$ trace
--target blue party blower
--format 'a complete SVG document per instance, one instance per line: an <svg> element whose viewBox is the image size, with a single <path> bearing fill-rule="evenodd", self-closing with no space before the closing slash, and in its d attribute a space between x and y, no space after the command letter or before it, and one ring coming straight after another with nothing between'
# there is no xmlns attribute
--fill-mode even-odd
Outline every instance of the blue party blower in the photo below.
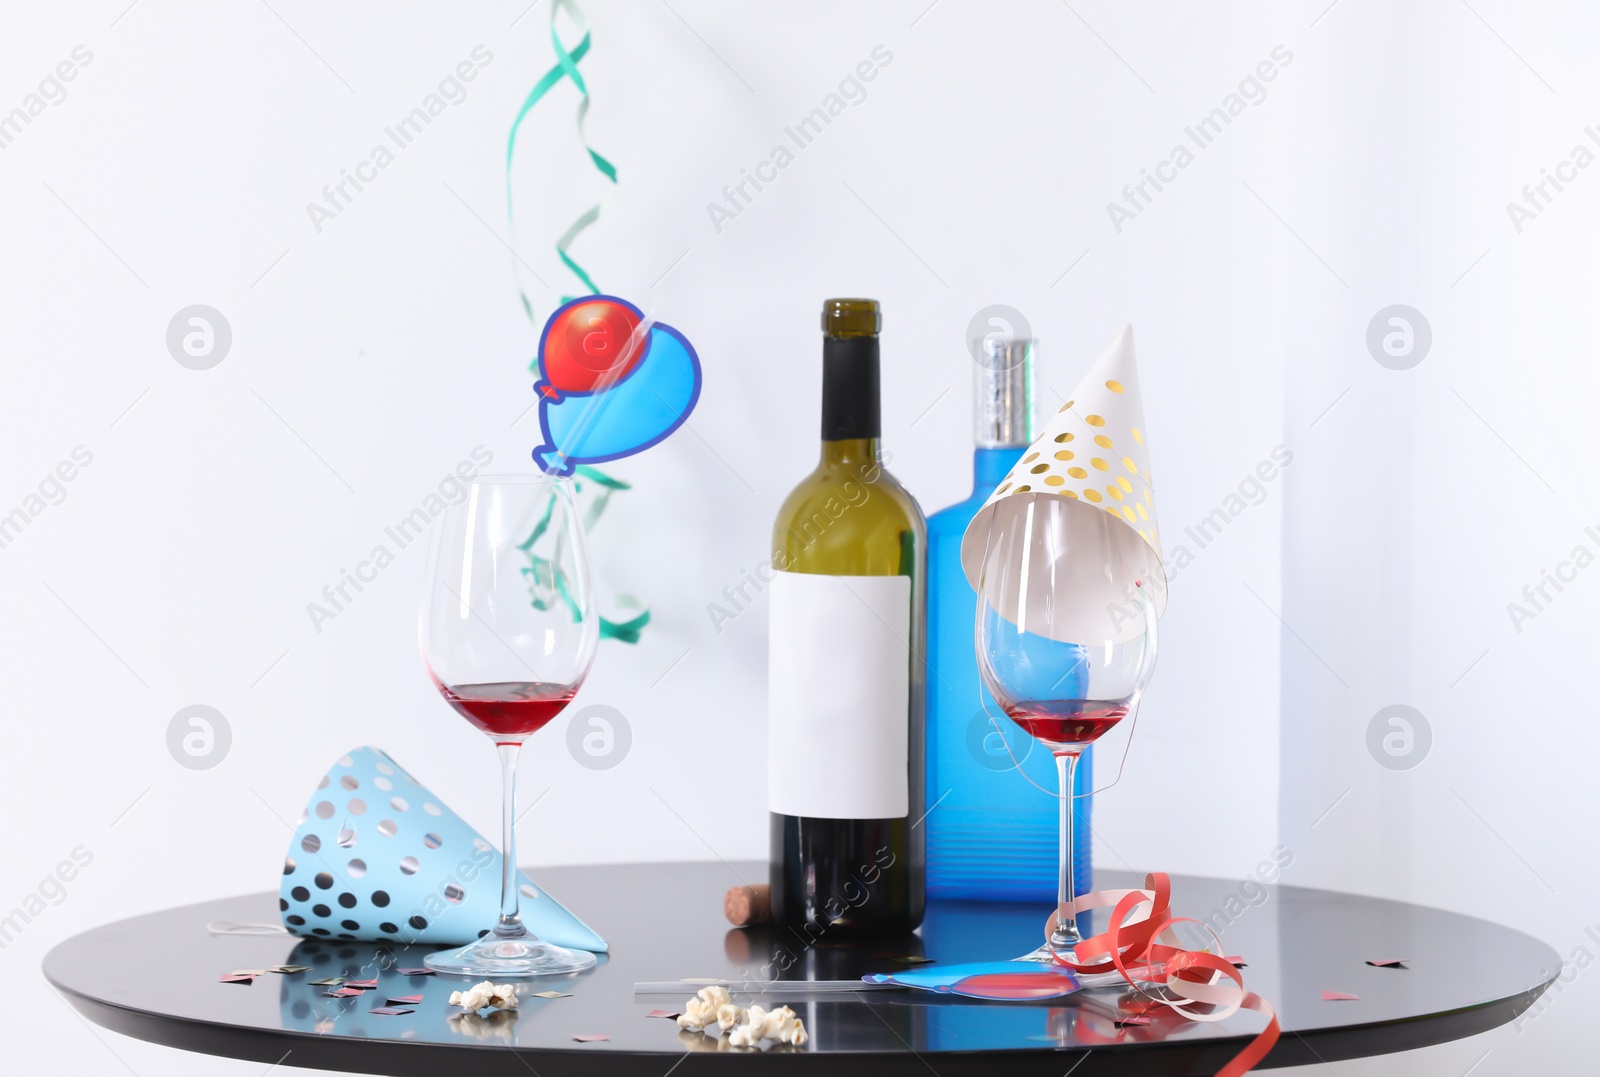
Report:
<svg viewBox="0 0 1600 1077"><path fill-rule="evenodd" d="M340 758L319 783L298 824L284 864L280 892L282 919L291 934L309 937L429 945L458 945L475 941L500 915L501 853L384 752L363 746ZM520 874L521 915L531 933L556 945L603 953L608 946L600 936L525 875Z"/></svg>
<svg viewBox="0 0 1600 1077"><path fill-rule="evenodd" d="M1082 988L1078 979L1068 968L1027 961L1001 961L964 964L942 965L863 976L863 981L870 984L899 986L992 1001L1038 1001L1069 996Z"/></svg>

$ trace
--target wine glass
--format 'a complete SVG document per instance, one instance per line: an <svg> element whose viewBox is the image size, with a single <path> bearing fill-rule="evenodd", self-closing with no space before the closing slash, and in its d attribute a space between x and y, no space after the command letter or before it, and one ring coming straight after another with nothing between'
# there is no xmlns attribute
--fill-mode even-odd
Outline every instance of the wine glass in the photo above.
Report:
<svg viewBox="0 0 1600 1077"><path fill-rule="evenodd" d="M520 919L515 836L515 773L521 742L554 719L574 697L590 669L598 641L598 618L591 595L585 540L570 478L535 476L481 476L467 487L465 498L447 508L435 537L420 627L421 653L435 686L455 710L494 740L500 757L503 782L503 867L500 914L497 923L473 944L425 957L426 966L440 973L492 977L521 977L573 973L596 965L595 955L547 944L530 933Z"/></svg>
<svg viewBox="0 0 1600 1077"><path fill-rule="evenodd" d="M991 515L978 572L975 642L981 680L1008 717L1053 753L1058 771L1060 811L1058 908L1048 942L1022 960L1053 961L1052 951L1070 960L1081 938L1075 919L1063 911L1073 900L1073 783L1080 752L1134 711L1155 666L1157 609L1151 590L1151 552L1130 528L1090 505L1051 495L1034 495L1028 503Z"/></svg>

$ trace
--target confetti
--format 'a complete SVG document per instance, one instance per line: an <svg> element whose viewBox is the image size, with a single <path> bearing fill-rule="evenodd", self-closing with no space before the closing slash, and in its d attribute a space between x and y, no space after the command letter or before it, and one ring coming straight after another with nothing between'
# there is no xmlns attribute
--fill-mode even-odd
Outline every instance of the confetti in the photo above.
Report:
<svg viewBox="0 0 1600 1077"><path fill-rule="evenodd" d="M335 998L345 998L358 996L363 993L361 990L347 987L343 987L323 992L324 997Z"/></svg>
<svg viewBox="0 0 1600 1077"><path fill-rule="evenodd" d="M606 1034L574 1034L572 1039L579 1042L596 1042L609 1041L610 1037Z"/></svg>
<svg viewBox="0 0 1600 1077"><path fill-rule="evenodd" d="M1225 956L1223 959L1238 968L1247 967L1247 963L1240 955Z"/></svg>
<svg viewBox="0 0 1600 1077"><path fill-rule="evenodd" d="M1321 991L1321 997L1323 1001L1355 1001L1359 1000L1359 996L1354 994L1325 990Z"/></svg>
<svg viewBox="0 0 1600 1077"><path fill-rule="evenodd" d="M533 997L537 997L551 999L567 997L571 997L571 993L563 993L551 990L547 991L533 993Z"/></svg>
<svg viewBox="0 0 1600 1077"><path fill-rule="evenodd" d="M1151 1020L1148 1016L1132 1015L1116 1018L1114 1022L1116 1026L1120 1027L1129 1026L1139 1026L1151 1024Z"/></svg>
<svg viewBox="0 0 1600 1077"><path fill-rule="evenodd" d="M344 980L339 977L331 977L324 979L309 981L309 984L315 986L329 986L336 987L344 984Z"/></svg>
<svg viewBox="0 0 1600 1077"><path fill-rule="evenodd" d="M425 976L434 975L433 970L425 967L407 967L395 969L396 974L406 976Z"/></svg>
<svg viewBox="0 0 1600 1077"><path fill-rule="evenodd" d="M415 995L399 996L391 996L386 999L387 1006L396 1006L419 1005L423 1000L423 996L419 994Z"/></svg>
<svg viewBox="0 0 1600 1077"><path fill-rule="evenodd" d="M268 972L287 975L308 971L313 971L313 967L309 966L291 965L282 965L269 968Z"/></svg>
<svg viewBox="0 0 1600 1077"><path fill-rule="evenodd" d="M375 978L365 980L350 980L346 981L346 986L354 988L365 989L376 989L378 982Z"/></svg>
<svg viewBox="0 0 1600 1077"><path fill-rule="evenodd" d="M266 974L268 970L264 969L235 969L229 974L235 976L243 976L258 977Z"/></svg>
<svg viewBox="0 0 1600 1077"><path fill-rule="evenodd" d="M1409 958L1387 958L1367 960L1365 963L1370 966L1381 968L1408 968L1404 963L1410 960Z"/></svg>
<svg viewBox="0 0 1600 1077"><path fill-rule="evenodd" d="M414 1009L403 1007L386 1006L369 1009L369 1013L388 1016L402 1015L414 1013Z"/></svg>
<svg viewBox="0 0 1600 1077"><path fill-rule="evenodd" d="M660 1009L655 1009L646 1014L647 1018L662 1018L675 1020L680 1014L679 1012Z"/></svg>
<svg viewBox="0 0 1600 1077"><path fill-rule="evenodd" d="M220 976L218 982L230 984L242 984L247 985L251 984L256 977L250 974L239 974L227 974Z"/></svg>

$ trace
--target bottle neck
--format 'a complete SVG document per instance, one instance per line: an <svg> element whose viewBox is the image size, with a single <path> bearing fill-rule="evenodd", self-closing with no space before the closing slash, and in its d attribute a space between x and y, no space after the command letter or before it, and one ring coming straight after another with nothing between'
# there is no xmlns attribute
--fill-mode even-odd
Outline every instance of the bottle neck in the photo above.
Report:
<svg viewBox="0 0 1600 1077"><path fill-rule="evenodd" d="M1002 448L1025 447L1033 440L1034 385L1033 381L1034 343L1031 339L1011 340L985 340L975 366L974 395L974 436L978 448Z"/></svg>
<svg viewBox="0 0 1600 1077"><path fill-rule="evenodd" d="M880 449L880 441L876 438L854 438L850 439L826 440L822 442L821 465L825 467L855 466L865 464L873 464L877 462Z"/></svg>
<svg viewBox="0 0 1600 1077"><path fill-rule="evenodd" d="M875 450L877 440L881 435L879 355L879 342L876 336L823 336L823 386L821 438L824 443L859 441L871 441Z"/></svg>
<svg viewBox="0 0 1600 1077"><path fill-rule="evenodd" d="M974 495L987 498L1026 451L1026 446L1008 446L1004 447L979 447L974 452Z"/></svg>

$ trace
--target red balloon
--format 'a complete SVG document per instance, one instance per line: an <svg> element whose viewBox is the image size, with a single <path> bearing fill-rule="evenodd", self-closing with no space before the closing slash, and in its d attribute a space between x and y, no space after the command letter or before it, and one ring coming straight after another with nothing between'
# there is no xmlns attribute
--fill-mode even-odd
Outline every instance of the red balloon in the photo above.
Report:
<svg viewBox="0 0 1600 1077"><path fill-rule="evenodd" d="M627 374L638 361L644 350L641 342L630 349L630 339L640 323L640 316L626 305L607 298L596 298L575 303L553 317L545 333L541 357L544 378L550 386L563 392L588 392L608 387Z"/></svg>

